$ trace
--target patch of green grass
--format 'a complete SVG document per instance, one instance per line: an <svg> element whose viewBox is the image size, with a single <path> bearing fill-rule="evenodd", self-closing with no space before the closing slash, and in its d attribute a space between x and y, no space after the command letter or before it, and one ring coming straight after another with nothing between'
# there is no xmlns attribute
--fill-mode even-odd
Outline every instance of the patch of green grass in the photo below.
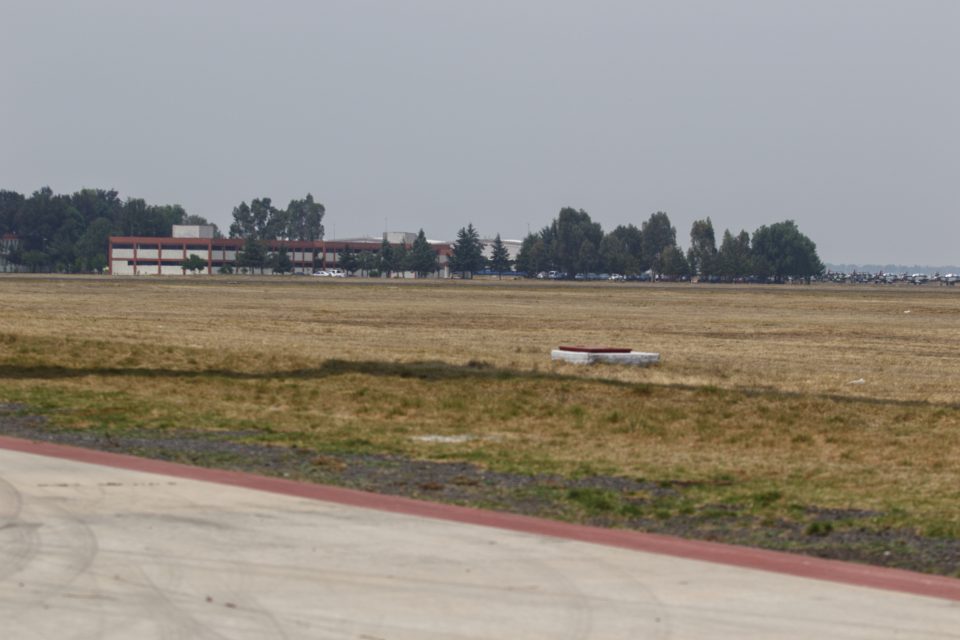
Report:
<svg viewBox="0 0 960 640"><path fill-rule="evenodd" d="M697 388L697 394L704 396L720 396L726 393L723 389L714 385L704 385Z"/></svg>
<svg viewBox="0 0 960 640"><path fill-rule="evenodd" d="M614 410L605 414L603 417L604 421L610 424L617 424L623 421L624 417L622 413L618 410Z"/></svg>
<svg viewBox="0 0 960 640"><path fill-rule="evenodd" d="M760 509L766 508L778 502L782 499L783 495L779 490L769 490L751 495L751 501L754 507Z"/></svg>
<svg viewBox="0 0 960 640"><path fill-rule="evenodd" d="M598 515L610 513L619 513L622 508L622 501L619 495L612 491L593 488L576 488L568 490L567 498L580 506L590 515Z"/></svg>
<svg viewBox="0 0 960 640"><path fill-rule="evenodd" d="M871 507L869 500L902 507L906 516L878 519L876 526L905 526L937 536L957 536L956 523L942 513L954 473L948 461L960 412L951 407L874 403L763 391L610 382L552 374L513 372L508 381L489 375L497 368L419 362L374 364L369 362L326 361L315 367L260 372L159 369L45 368L16 369L0 356L0 401L19 401L30 406L26 412L46 415L53 426L110 432L131 429L242 430L260 434L267 442L301 439L318 451L398 454L436 460L462 460L495 470L525 474L554 473L576 478L602 474L681 480L686 502L647 503L622 496L608 505L607 516L628 517L699 515L712 503L767 517L806 523L807 517L791 511L782 496L808 505ZM434 445L413 442L411 434L460 433L476 436L467 443ZM884 475L872 477L868 488L862 481L881 461L888 466ZM893 478L911 465L910 491ZM599 509L603 501L581 506L581 496L569 500L581 509ZM891 418L913 415L913 423L892 425ZM876 437L901 428L903 438ZM907 439L912 447L908 457L901 452Z"/></svg>
<svg viewBox="0 0 960 640"><path fill-rule="evenodd" d="M960 539L960 523L953 521L941 521L927 524L922 530L922 535L932 538L946 539L951 540Z"/></svg>
<svg viewBox="0 0 960 640"><path fill-rule="evenodd" d="M824 537L833 532L834 526L832 522L828 521L813 521L806 527L805 532L808 536Z"/></svg>

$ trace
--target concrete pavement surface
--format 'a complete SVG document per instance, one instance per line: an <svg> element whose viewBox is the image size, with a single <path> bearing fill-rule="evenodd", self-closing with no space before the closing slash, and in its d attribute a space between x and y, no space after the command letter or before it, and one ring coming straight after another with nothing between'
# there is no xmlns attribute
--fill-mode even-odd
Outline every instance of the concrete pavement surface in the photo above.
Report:
<svg viewBox="0 0 960 640"><path fill-rule="evenodd" d="M320 638L373 640L490 639L787 638L960 638L960 591L950 579L918 578L921 592L929 586L947 597L933 597L683 558L538 534L335 503L316 499L59 458L11 450L10 438L0 443L0 637L4 640L64 639L211 639Z"/></svg>

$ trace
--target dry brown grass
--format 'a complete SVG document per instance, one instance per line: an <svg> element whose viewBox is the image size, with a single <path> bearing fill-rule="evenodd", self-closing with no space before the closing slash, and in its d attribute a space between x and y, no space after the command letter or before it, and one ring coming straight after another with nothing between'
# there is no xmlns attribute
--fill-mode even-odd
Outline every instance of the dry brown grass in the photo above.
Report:
<svg viewBox="0 0 960 640"><path fill-rule="evenodd" d="M497 282L333 282L302 278L224 278L144 279L11 277L0 279L0 399L27 400L56 414L65 425L102 427L199 425L208 428L255 428L315 447L358 447L431 458L460 458L498 467L571 473L590 469L662 480L732 478L719 492L750 492L773 486L798 504L895 510L910 524L960 531L960 391L960 289L932 287L735 287L586 285ZM605 343L661 352L664 363L651 369L583 368L549 362L549 350L561 343ZM459 365L486 363L491 367L440 367L430 373L375 364L428 361ZM468 434L474 439L458 444L426 444L411 437L429 434Z"/></svg>
<svg viewBox="0 0 960 640"><path fill-rule="evenodd" d="M625 286L532 285L525 283L384 283L320 282L310 279L190 279L160 280L4 278L0 283L3 305L0 333L27 338L48 338L63 344L60 352L43 356L69 366L84 362L82 353L72 362L75 343L87 341L128 363L189 369L222 366L247 371L308 367L328 359L408 361L433 359L456 364L480 359L499 367L547 370L656 383L760 388L872 398L955 402L959 399L954 382L960 375L960 289L931 287L915 288ZM551 364L546 354L559 343L604 343L662 352L664 364L652 369L580 369ZM866 385L847 384L863 377Z"/></svg>

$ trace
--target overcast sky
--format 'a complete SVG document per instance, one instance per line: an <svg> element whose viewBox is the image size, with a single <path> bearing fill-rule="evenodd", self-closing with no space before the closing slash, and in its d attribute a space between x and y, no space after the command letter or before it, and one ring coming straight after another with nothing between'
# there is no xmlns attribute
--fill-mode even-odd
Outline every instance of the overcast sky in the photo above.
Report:
<svg viewBox="0 0 960 640"><path fill-rule="evenodd" d="M431 238L449 238L470 221L484 234L517 238L548 223L564 205L584 209L607 230L666 210L687 247L692 220L710 215L718 234L794 218L828 262L943 264L960 262L960 4L954 0L714 0L694 1L440 0L247 1L237 0L0 0L0 187L28 193L46 184L59 193L99 186L158 204L176 203L225 227L239 201L267 195L281 205L310 192L327 207L327 238L423 228Z"/></svg>

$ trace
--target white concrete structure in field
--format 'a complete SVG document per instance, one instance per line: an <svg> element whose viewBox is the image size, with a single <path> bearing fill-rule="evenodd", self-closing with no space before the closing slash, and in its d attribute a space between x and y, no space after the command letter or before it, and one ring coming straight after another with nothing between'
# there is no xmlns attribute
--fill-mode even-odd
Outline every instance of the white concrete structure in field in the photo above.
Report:
<svg viewBox="0 0 960 640"><path fill-rule="evenodd" d="M632 351L634 350L602 347L568 347L562 346L551 351L551 359L564 361L575 364L593 364L597 363L616 364L635 366L646 366L660 362L660 353Z"/></svg>

